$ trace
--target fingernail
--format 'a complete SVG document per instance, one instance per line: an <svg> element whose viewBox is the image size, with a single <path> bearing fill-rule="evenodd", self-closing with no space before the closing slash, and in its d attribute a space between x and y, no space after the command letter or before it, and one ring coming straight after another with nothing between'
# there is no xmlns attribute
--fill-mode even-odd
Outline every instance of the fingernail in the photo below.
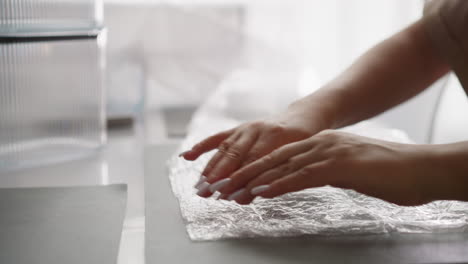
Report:
<svg viewBox="0 0 468 264"><path fill-rule="evenodd" d="M182 157L189 152L191 151L186 151L181 153L177 156L179 157Z"/></svg>
<svg viewBox="0 0 468 264"><path fill-rule="evenodd" d="M197 190L198 188L202 183L206 182L207 177L203 176L201 176L199 180L194 186Z"/></svg>
<svg viewBox="0 0 468 264"><path fill-rule="evenodd" d="M256 187L251 190L251 194L255 196L269 189L270 186L268 185L261 185Z"/></svg>
<svg viewBox="0 0 468 264"><path fill-rule="evenodd" d="M204 194L209 191L210 184L209 184L206 182L205 182L201 184L198 189L199 191L197 193L198 196L202 196Z"/></svg>
<svg viewBox="0 0 468 264"><path fill-rule="evenodd" d="M212 184L210 187L210 191L214 193L215 192L222 188L231 182L231 180L230 178L226 178L226 179L221 180Z"/></svg>
<svg viewBox="0 0 468 264"><path fill-rule="evenodd" d="M238 198L243 194L244 194L246 190L244 189L246 188L243 188L232 194L226 199L229 201L236 200Z"/></svg>

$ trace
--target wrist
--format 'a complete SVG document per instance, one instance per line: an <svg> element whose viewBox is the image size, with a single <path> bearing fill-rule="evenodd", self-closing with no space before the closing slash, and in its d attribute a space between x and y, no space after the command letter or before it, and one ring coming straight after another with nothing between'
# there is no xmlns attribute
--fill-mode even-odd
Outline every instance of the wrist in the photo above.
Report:
<svg viewBox="0 0 468 264"><path fill-rule="evenodd" d="M289 105L288 109L286 110L285 115L287 118L296 117L308 127L315 134L322 130L339 128L337 120L338 120L337 116L339 103L337 96L322 88L322 89L308 96L296 101Z"/></svg>
<svg viewBox="0 0 468 264"><path fill-rule="evenodd" d="M279 117L280 122L286 124L292 124L297 127L301 127L305 131L306 131L309 137L323 130L330 129L331 127L328 115L320 109L313 107L304 107L305 105L298 104L294 103Z"/></svg>
<svg viewBox="0 0 468 264"><path fill-rule="evenodd" d="M468 160L468 142L462 143L439 145L426 145L423 154L425 157L423 166L424 166L425 175L423 175L422 183L425 185L427 196L432 200L453 200L468 201L468 165L466 161Z"/></svg>

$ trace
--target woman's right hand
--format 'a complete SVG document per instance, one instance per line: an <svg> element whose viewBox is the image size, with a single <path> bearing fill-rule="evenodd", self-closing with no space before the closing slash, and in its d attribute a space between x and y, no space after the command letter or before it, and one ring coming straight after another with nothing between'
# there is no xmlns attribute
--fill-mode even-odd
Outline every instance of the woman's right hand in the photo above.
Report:
<svg viewBox="0 0 468 264"><path fill-rule="evenodd" d="M219 150L210 160L202 173L200 181L195 187L199 190L197 194L202 197L210 197L214 192L222 187L222 180L228 177L238 169L270 153L274 150L289 143L302 140L311 136L319 132L324 129L328 128L323 120L315 119L311 113L304 115L299 112L290 111L278 116L264 120L246 123L232 129L218 133L209 137L195 145L192 149L181 154L182 157L190 161L196 160L200 155L215 149ZM228 198L228 194L221 198Z"/></svg>

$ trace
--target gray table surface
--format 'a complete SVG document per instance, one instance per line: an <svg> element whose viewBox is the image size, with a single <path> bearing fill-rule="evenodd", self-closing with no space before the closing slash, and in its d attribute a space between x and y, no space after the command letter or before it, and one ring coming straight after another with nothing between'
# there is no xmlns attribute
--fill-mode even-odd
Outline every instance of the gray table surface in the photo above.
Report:
<svg viewBox="0 0 468 264"><path fill-rule="evenodd" d="M83 264L116 264L125 210L127 185L110 185L112 186L45 188L20 188L0 189L0 263L10 264Z"/></svg>
<svg viewBox="0 0 468 264"><path fill-rule="evenodd" d="M391 235L321 237L313 236L301 238L279 239L255 239L229 240L210 242L192 242L188 236L179 209L178 203L171 190L166 165L166 161L175 150L178 145L172 144L163 145L155 145L146 149L145 173L146 225L146 248L145 252L147 264L164 263L184 264L189 263L199 263L210 264L267 263L271 264L280 263L459 263L468 262L468 233L445 234Z"/></svg>

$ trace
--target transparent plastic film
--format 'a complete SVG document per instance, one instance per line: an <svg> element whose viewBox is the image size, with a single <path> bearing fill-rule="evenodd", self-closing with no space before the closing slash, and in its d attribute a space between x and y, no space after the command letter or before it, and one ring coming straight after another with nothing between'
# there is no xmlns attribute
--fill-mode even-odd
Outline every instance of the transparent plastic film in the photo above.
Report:
<svg viewBox="0 0 468 264"><path fill-rule="evenodd" d="M140 69L148 77L145 81L147 101L149 107L163 108L167 106L194 105L200 105L227 78L232 77L234 72L241 73L253 71L289 78L297 79L296 75L301 73L301 64L296 56L291 56L291 50L277 45L259 35L248 17L250 11L246 5L239 3L207 4L185 1L167 1L160 3L145 3L140 6L127 5L133 10L132 19L138 17L130 22L138 31L127 30L128 26L116 20L110 21L109 42L118 44L111 44L109 50L110 65L114 62L129 61L137 64L144 59L144 68ZM117 30L129 31L135 36L135 40L125 36ZM134 47L135 51L130 54L125 53L127 47ZM120 9L118 5L109 9L109 13Z"/></svg>
<svg viewBox="0 0 468 264"><path fill-rule="evenodd" d="M192 163L175 156L169 161L170 175L173 191L179 202L182 215L185 221L188 234L192 240L201 241L235 238L270 237L290 237L308 235L383 234L396 232L403 233L456 232L467 232L468 222L468 203L452 201L439 201L416 207L402 207L352 191L330 187L315 188L289 194L273 199L257 198L251 205L240 205L236 203L223 200L216 200L216 195L212 198L207 199L197 196L193 186L197 182L204 167L212 155L207 155ZM404 133L370 124L363 124L348 131L382 139L405 142ZM208 136L215 128L207 124L207 130L203 126L195 128L197 132L190 135L184 142L181 149L187 149L203 135ZM227 119L217 118L210 123L219 124L219 128L230 127L234 123Z"/></svg>

